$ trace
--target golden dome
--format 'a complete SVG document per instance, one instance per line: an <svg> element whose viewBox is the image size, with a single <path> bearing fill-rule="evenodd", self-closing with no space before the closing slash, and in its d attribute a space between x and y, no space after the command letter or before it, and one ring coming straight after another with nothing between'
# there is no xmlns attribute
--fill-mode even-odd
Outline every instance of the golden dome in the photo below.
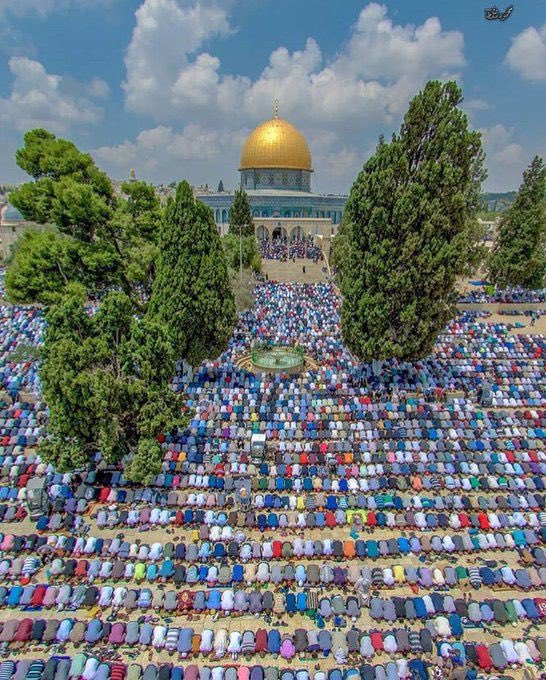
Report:
<svg viewBox="0 0 546 680"><path fill-rule="evenodd" d="M247 139L242 148L240 166L239 170L259 168L285 168L312 171L312 162L310 150L304 137L293 125L278 117L278 108L276 104L275 117L263 123L254 129Z"/></svg>

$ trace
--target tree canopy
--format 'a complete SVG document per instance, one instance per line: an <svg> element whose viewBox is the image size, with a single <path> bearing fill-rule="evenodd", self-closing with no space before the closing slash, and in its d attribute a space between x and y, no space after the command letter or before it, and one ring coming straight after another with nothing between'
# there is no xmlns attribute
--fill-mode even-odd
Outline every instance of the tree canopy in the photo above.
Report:
<svg viewBox="0 0 546 680"><path fill-rule="evenodd" d="M523 175L523 180L514 202L501 218L495 242L489 262L489 279L496 285L504 288L518 286L534 289L544 287L546 274L546 210L545 205L546 183L546 170L542 158L536 156Z"/></svg>
<svg viewBox="0 0 546 680"><path fill-rule="evenodd" d="M115 285L118 280L118 262L114 252L108 249L102 249L100 243L87 244L83 246L75 239L53 230L29 231L23 233L14 246L11 262L6 272L5 281L11 303L31 303L50 304L63 294L68 284L75 282L82 284L86 290L99 294Z"/></svg>
<svg viewBox="0 0 546 680"><path fill-rule="evenodd" d="M145 448L153 451L155 464L147 466L145 474L154 469L156 474L162 459L157 436L182 422L180 400L168 386L175 371L175 355L168 335L162 327L148 318L134 318L132 301L122 292L107 293L95 314L91 315L86 308L84 292L70 289L60 302L48 310L41 376L43 393L49 408L48 435L41 448L44 457L62 471L82 467L99 451L108 463L116 462ZM137 465L132 468L134 475L139 474Z"/></svg>
<svg viewBox="0 0 546 680"><path fill-rule="evenodd" d="M332 239L332 243L330 259L330 265L336 269L338 281L341 282L343 275L343 269L348 260L350 239L349 235L350 223L345 212L344 214L336 234Z"/></svg>
<svg viewBox="0 0 546 680"><path fill-rule="evenodd" d="M164 219L159 236L159 254L156 277L148 311L149 318L166 327L174 344L177 356L195 367L205 359L216 357L226 348L236 320L234 300L229 280L227 263L211 210L194 197L190 185L184 181L178 185L175 198L168 201Z"/></svg>
<svg viewBox="0 0 546 680"><path fill-rule="evenodd" d="M181 400L170 388L178 357L168 331L145 314L155 278L159 249L158 236L164 214L153 186L140 182L126 182L116 194L108 177L96 167L90 155L80 152L72 142L58 138L44 130L33 130L25 135L23 148L17 152L17 162L33 179L13 192L9 199L28 219L52 226L41 232L26 232L18 241L6 275L7 292L13 302L38 302L46 305L46 329L40 376L49 412L48 434L41 447L44 457L62 471L86 465L98 451L109 462L126 461L126 474L137 481L148 482L161 466L162 455L157 436L173 427L184 425ZM100 303L95 313L90 313L89 301L96 297ZM192 322L199 327L198 316Z"/></svg>
<svg viewBox="0 0 546 680"><path fill-rule="evenodd" d="M396 357L403 360L414 360L430 353L438 335L454 313L454 288L458 277L467 272L479 256L481 235L475 215L479 205L480 183L485 178L480 133L469 130L466 116L458 106L462 100L461 90L454 82L442 83L432 80L411 102L399 133L394 135L390 143L380 139L376 152L365 164L352 187L345 211L348 243L342 269L342 332L349 349L364 361Z"/></svg>
<svg viewBox="0 0 546 680"><path fill-rule="evenodd" d="M256 272L261 271L262 262L256 239L253 235L251 236L242 237L242 263L244 268L249 268ZM238 270L240 263L240 246L241 248L240 238L231 233L227 233L222 239L222 243L229 267L234 270Z"/></svg>
<svg viewBox="0 0 546 680"><path fill-rule="evenodd" d="M97 167L89 154L83 153L70 141L61 139L42 128L25 133L23 147L16 152L16 163L33 178L10 194L10 201L29 221L57 226L57 232L27 236L16 250L6 284L8 296L15 302L45 302L73 281L81 283L91 295L102 294L105 289L119 287L137 304L142 304L149 295L154 275L154 264L157 257L157 236L162 213L154 188L142 182L129 182L122 185L122 196L115 195L110 179Z"/></svg>
<svg viewBox="0 0 546 680"><path fill-rule="evenodd" d="M236 190L234 200L229 210L229 233L239 236L254 236L254 225L251 211L248 196L244 190L241 188Z"/></svg>

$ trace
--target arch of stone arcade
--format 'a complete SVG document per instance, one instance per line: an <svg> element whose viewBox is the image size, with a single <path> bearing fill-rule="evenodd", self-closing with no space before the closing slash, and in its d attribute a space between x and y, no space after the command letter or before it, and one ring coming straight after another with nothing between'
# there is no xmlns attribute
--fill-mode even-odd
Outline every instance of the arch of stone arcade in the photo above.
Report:
<svg viewBox="0 0 546 680"><path fill-rule="evenodd" d="M280 235L283 238L300 240L307 237L312 236L317 244L320 245L327 258L329 258L332 233L332 223L330 219L324 218L272 218L254 217L255 232L256 238L260 240L265 238L272 240Z"/></svg>

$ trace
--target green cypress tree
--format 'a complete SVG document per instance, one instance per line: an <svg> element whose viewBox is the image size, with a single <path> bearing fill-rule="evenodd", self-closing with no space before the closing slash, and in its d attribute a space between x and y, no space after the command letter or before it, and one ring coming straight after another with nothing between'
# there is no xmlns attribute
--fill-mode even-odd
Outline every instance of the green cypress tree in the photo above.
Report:
<svg viewBox="0 0 546 680"><path fill-rule="evenodd" d="M245 236L254 236L254 225L247 193L242 189L236 190L234 200L229 211L229 233Z"/></svg>
<svg viewBox="0 0 546 680"><path fill-rule="evenodd" d="M454 313L454 289L457 278L473 266L479 253L480 232L475 215L478 208L480 183L485 177L480 135L468 129L467 118L458 106L462 99L461 91L455 82L441 83L433 80L412 100L398 135L394 135L390 143L380 139L375 155L368 160L354 183L345 209L347 249L343 264L342 291L344 298L342 309L342 333L349 349L364 361L381 360L397 357L403 360L414 360L430 353L438 335Z"/></svg>
<svg viewBox="0 0 546 680"><path fill-rule="evenodd" d="M330 264L336 269L338 282L341 282L343 275L343 271L349 256L350 250L350 240L349 235L350 223L344 214L336 234L332 240L330 259Z"/></svg>
<svg viewBox="0 0 546 680"><path fill-rule="evenodd" d="M546 182L546 170L542 158L536 156L523 175L523 181L514 202L501 218L496 239L489 262L489 278L496 285L503 288L517 286L534 289L545 286L546 266L546 215L545 204Z"/></svg>
<svg viewBox="0 0 546 680"><path fill-rule="evenodd" d="M220 180L218 185L217 192L220 193L224 192L224 187L223 180Z"/></svg>
<svg viewBox="0 0 546 680"><path fill-rule="evenodd" d="M184 181L178 185L175 199L170 199L167 205L165 219L159 234L160 255L148 313L151 319L165 325L173 341L177 356L195 367L205 359L216 357L226 348L236 320L234 299L230 284L226 259L211 210L201 202L195 199L189 184Z"/></svg>

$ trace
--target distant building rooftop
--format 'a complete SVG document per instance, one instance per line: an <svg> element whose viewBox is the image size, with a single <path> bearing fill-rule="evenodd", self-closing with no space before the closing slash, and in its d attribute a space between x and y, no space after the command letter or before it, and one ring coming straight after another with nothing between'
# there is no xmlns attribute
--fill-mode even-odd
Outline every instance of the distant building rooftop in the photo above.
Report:
<svg viewBox="0 0 546 680"><path fill-rule="evenodd" d="M15 207L10 204L8 204L2 212L2 220L6 222L25 222L27 221L22 215Z"/></svg>
<svg viewBox="0 0 546 680"><path fill-rule="evenodd" d="M327 194L320 194L312 192L277 189L250 189L245 191L249 197L257 196L265 196L269 197L276 196L290 196L298 198L307 197L315 197L313 198L324 196L339 198L337 197L347 198L347 195ZM235 192L231 191L218 192L214 191L206 191L196 187L195 192L195 196L227 196L234 195Z"/></svg>

